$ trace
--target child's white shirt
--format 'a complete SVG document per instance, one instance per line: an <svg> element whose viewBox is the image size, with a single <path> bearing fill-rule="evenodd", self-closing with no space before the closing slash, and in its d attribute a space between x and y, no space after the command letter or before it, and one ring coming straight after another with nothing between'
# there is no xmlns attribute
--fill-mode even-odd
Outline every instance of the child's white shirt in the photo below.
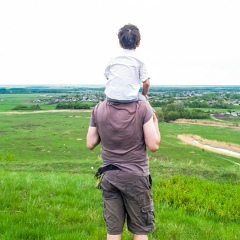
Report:
<svg viewBox="0 0 240 240"><path fill-rule="evenodd" d="M142 83L148 79L149 79L149 75L144 64L134 50L123 49L118 56L112 58L107 67L104 74L108 80L106 86L105 91L106 97L117 100L132 100L137 98L138 94L140 88Z"/></svg>

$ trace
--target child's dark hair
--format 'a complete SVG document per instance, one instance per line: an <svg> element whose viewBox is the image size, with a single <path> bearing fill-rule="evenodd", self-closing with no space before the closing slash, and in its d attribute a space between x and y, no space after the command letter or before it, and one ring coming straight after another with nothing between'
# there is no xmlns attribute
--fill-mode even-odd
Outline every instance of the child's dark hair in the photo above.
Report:
<svg viewBox="0 0 240 240"><path fill-rule="evenodd" d="M140 32L136 25L130 24L128 24L124 26L119 30L118 35L119 41L123 48L126 49L136 49L136 48L139 43L141 39Z"/></svg>

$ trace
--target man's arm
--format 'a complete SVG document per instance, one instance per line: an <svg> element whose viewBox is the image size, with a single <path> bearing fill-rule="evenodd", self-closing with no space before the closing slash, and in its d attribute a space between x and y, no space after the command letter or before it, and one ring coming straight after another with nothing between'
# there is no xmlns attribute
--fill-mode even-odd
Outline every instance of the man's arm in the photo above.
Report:
<svg viewBox="0 0 240 240"><path fill-rule="evenodd" d="M92 150L99 144L101 140L96 127L92 127L90 126L88 130L87 137L87 139L86 144L88 149Z"/></svg>
<svg viewBox="0 0 240 240"><path fill-rule="evenodd" d="M147 97L150 87L150 80L148 79L143 82L143 88L142 95L144 95L148 101L148 95Z"/></svg>
<svg viewBox="0 0 240 240"><path fill-rule="evenodd" d="M155 114L154 114L152 118L146 123L143 126L144 136L146 145L149 149L150 151L154 152L158 150L161 141L161 137L158 124L158 120Z"/></svg>

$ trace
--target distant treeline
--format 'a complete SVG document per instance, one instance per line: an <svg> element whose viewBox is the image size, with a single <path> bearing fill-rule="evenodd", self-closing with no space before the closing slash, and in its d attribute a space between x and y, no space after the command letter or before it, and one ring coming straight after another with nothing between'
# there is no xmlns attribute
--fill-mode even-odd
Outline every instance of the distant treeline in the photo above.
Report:
<svg viewBox="0 0 240 240"><path fill-rule="evenodd" d="M91 109L90 105L86 103L59 103L56 105L56 109Z"/></svg>
<svg viewBox="0 0 240 240"><path fill-rule="evenodd" d="M36 86L32 87L13 87L12 88L0 87L0 94L21 94L42 93L44 94L49 93L73 93L90 91L99 92L104 92L105 88L105 86L99 87L75 87L69 86L61 87L55 86L57 87L50 86L52 87L44 86ZM199 92L197 91L214 92L240 92L240 86L151 86L150 91L150 92L154 93L155 92L161 93L166 92L177 93L187 91L192 91Z"/></svg>
<svg viewBox="0 0 240 240"><path fill-rule="evenodd" d="M41 110L41 108L38 104L36 105L32 105L28 106L24 105L18 105L11 110Z"/></svg>
<svg viewBox="0 0 240 240"><path fill-rule="evenodd" d="M39 93L43 94L56 93L73 93L90 91L101 92L103 92L105 88L103 87L96 88L92 87L86 87L70 88L72 87L66 88L56 88L40 87L36 87L34 88L0 88L0 94L30 94Z"/></svg>
<svg viewBox="0 0 240 240"><path fill-rule="evenodd" d="M193 109L185 108L184 104L181 102L177 102L175 103L167 104L167 105L162 107L162 109L158 109L156 113L157 117L160 122L163 121L167 122L176 120L181 118L188 119L205 119L210 118L210 114L209 112L205 112L199 109Z"/></svg>

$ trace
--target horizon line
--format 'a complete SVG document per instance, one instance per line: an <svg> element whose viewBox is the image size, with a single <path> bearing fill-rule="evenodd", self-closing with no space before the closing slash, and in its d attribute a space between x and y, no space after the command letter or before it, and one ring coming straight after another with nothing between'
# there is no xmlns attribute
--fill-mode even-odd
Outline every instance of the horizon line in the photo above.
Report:
<svg viewBox="0 0 240 240"><path fill-rule="evenodd" d="M95 86L100 87L105 87L105 84L0 84L0 87L14 87L12 86L27 87L48 86L48 87L51 86L68 87L86 87L90 86L91 87ZM191 85L187 84L177 85L168 85L163 84L159 85L158 84L154 84L150 86L153 87L240 87L240 85L234 85L236 84L230 85L217 85L219 84L213 85L207 85L209 84L203 85Z"/></svg>

